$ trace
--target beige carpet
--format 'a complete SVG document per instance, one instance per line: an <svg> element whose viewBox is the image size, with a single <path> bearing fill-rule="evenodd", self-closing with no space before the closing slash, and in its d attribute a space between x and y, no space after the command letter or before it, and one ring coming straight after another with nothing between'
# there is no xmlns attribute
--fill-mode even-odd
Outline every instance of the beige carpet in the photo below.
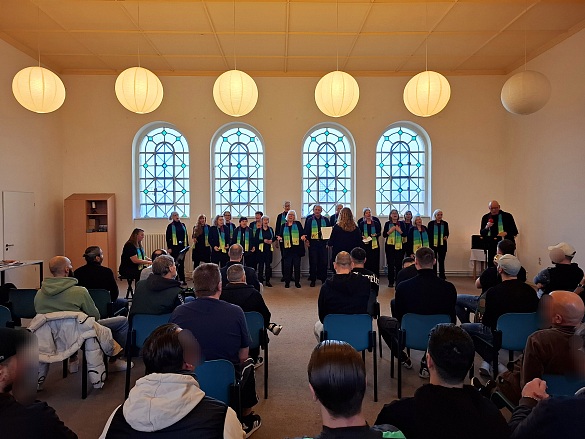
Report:
<svg viewBox="0 0 585 439"><path fill-rule="evenodd" d="M311 400L306 373L306 368L310 354L316 343L313 333L313 326L317 318L317 301L319 286L310 289L308 281L303 280L301 289L294 288L287 289L275 278L274 287L265 289L264 298L272 313L272 320L285 326L280 335L271 337L269 356L269 396L267 400L261 399L255 410L262 418L262 427L252 436L257 439L282 438L317 434L321 428L320 414L317 404ZM110 413L124 401L124 373L113 373L102 390L91 390L86 400L81 400L81 378L79 373L65 379L61 378L61 364L54 364L45 385L45 389L38 395L40 399L46 401L55 409L62 420L83 439L98 437ZM371 354L366 357L367 372L369 381L363 408L367 420L372 424L383 405L396 398L396 378L391 380L389 374L389 349L384 345L383 358L378 363L379 389L379 402L373 403L372 363ZM403 372L403 396L411 396L415 389L427 381L418 377L418 365L422 352L412 352L414 368ZM453 277L449 279L455 284L459 293L478 293L471 278ZM383 315L389 315L389 302L395 290L382 286L379 299ZM263 372L261 368L257 370L257 393L263 395ZM143 375L144 369L139 359L132 373L133 381ZM384 278L380 284L385 285Z"/></svg>

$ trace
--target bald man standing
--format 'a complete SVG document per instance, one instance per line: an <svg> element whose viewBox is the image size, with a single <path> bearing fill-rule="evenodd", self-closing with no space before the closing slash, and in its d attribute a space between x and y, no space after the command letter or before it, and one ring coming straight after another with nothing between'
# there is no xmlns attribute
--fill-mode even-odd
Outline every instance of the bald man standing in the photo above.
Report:
<svg viewBox="0 0 585 439"><path fill-rule="evenodd" d="M574 355L571 351L571 340L574 335L576 327L580 325L585 313L585 305L579 296L573 292L563 291L554 291L548 296L543 296L541 303L544 308L545 318L550 319L551 328L537 331L528 338L525 350L521 378L521 385L523 386L535 378L542 378L544 374L563 375L570 375L576 373L577 366L574 360Z"/></svg>
<svg viewBox="0 0 585 439"><path fill-rule="evenodd" d="M480 234L485 241L485 248L487 251L487 262L488 266L494 266L493 258L495 257L498 242L503 239L508 239L514 242L518 232L513 215L500 209L499 201L493 200L488 204L489 212L482 217L480 229Z"/></svg>

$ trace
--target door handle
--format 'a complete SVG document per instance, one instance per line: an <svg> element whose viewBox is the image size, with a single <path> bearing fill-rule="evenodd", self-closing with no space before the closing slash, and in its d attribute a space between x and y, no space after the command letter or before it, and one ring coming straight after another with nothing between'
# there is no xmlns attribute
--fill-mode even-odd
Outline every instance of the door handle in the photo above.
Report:
<svg viewBox="0 0 585 439"><path fill-rule="evenodd" d="M6 248L5 247L5 251L8 251L10 246L11 247L16 246L13 244L5 244Z"/></svg>

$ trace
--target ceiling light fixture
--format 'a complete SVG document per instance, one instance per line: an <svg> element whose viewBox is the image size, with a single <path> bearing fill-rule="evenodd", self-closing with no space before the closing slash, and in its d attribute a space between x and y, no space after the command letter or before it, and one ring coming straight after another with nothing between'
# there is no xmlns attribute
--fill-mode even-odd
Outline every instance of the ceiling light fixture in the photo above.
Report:
<svg viewBox="0 0 585 439"><path fill-rule="evenodd" d="M339 70L339 23L338 2L336 2L336 13L337 27L336 31L337 37L337 69L327 74L320 79L315 89L315 101L320 111L326 115L332 117L341 117L350 113L357 105L359 98L359 87L357 81L349 74Z"/></svg>
<svg viewBox="0 0 585 439"><path fill-rule="evenodd" d="M140 66L140 4L138 1L138 67L132 67L127 69L120 73L116 80L115 87L116 96L120 103L128 110L138 114L147 114L157 109L160 105L163 99L163 87L159 78L151 71Z"/></svg>
<svg viewBox="0 0 585 439"><path fill-rule="evenodd" d="M425 38L425 71L418 74L409 80L404 90L403 96L403 100L406 107L411 113L421 117L430 117L442 111L450 100L451 90L449 82L443 75L437 72L428 70L428 43L429 31ZM425 22L428 18L428 4L427 6Z"/></svg>
<svg viewBox="0 0 585 439"><path fill-rule="evenodd" d="M524 71L518 73L509 78L505 83L501 92L501 100L502 104L507 111L514 114L523 115L528 115L536 112L543 108L550 98L551 92L551 85L547 77L543 74L537 71L527 70L527 58L526 53L527 49L526 36L527 32L526 23L526 16L527 8L525 5L524 18L525 22L524 33Z"/></svg>
<svg viewBox="0 0 585 439"><path fill-rule="evenodd" d="M258 88L253 78L246 73L242 71L237 70L236 49L236 37L235 33L236 19L235 0L234 0L233 9L233 47L234 69L225 72L216 79L213 89L213 97L216 104L221 111L230 116L239 117L246 115L253 110L257 103L258 97Z"/></svg>
<svg viewBox="0 0 585 439"><path fill-rule="evenodd" d="M45 68L40 66L39 19L41 9L37 6L37 40L38 66L24 68L15 75L12 82L12 90L15 98L25 109L38 113L47 113L52 112L61 107L64 102L66 94L65 87L61 79L53 72Z"/></svg>

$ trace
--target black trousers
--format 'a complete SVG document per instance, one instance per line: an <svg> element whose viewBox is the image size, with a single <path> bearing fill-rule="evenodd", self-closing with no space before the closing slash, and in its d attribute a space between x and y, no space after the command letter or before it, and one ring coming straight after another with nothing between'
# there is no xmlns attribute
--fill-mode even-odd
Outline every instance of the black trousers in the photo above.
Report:
<svg viewBox="0 0 585 439"><path fill-rule="evenodd" d="M181 244L182 245L174 246L169 247L172 251L171 255L174 259L176 264L177 269L177 273L181 282L185 281L184 258L180 261L177 261L177 259L181 250L185 247Z"/></svg>
<svg viewBox="0 0 585 439"><path fill-rule="evenodd" d="M258 266L257 272L259 281L261 282L270 280L272 276L272 269L271 265L273 257L271 246L265 245L268 249L261 252L256 251L257 260Z"/></svg>
<svg viewBox="0 0 585 439"><path fill-rule="evenodd" d="M315 240L310 240L309 251L309 280L312 281L321 280L323 283L327 278L327 273L328 251L325 241Z"/></svg>
<svg viewBox="0 0 585 439"><path fill-rule="evenodd" d="M283 261L283 272L284 276L285 284L289 284L293 276L293 269L294 271L294 282L299 284L300 280L300 274L301 256L296 253L290 253L285 255Z"/></svg>
<svg viewBox="0 0 585 439"><path fill-rule="evenodd" d="M402 261L405 253L404 249L395 250L395 246L387 245L386 244L385 248L388 270L388 278L389 284L394 284L395 276L402 267Z"/></svg>
<svg viewBox="0 0 585 439"><path fill-rule="evenodd" d="M435 275L437 273L437 267L438 269L439 275L443 280L445 277L445 260L447 251L444 245L439 247L430 247L435 251L435 255L437 262L434 266Z"/></svg>
<svg viewBox="0 0 585 439"><path fill-rule="evenodd" d="M229 257L227 253L222 253L224 252L212 250L211 258L211 262L217 264L220 268L226 265L229 260Z"/></svg>
<svg viewBox="0 0 585 439"><path fill-rule="evenodd" d="M363 267L373 272L377 276L379 276L380 254L380 247L372 249L372 244L371 242L367 244L362 244L362 248L366 251L366 261Z"/></svg>

